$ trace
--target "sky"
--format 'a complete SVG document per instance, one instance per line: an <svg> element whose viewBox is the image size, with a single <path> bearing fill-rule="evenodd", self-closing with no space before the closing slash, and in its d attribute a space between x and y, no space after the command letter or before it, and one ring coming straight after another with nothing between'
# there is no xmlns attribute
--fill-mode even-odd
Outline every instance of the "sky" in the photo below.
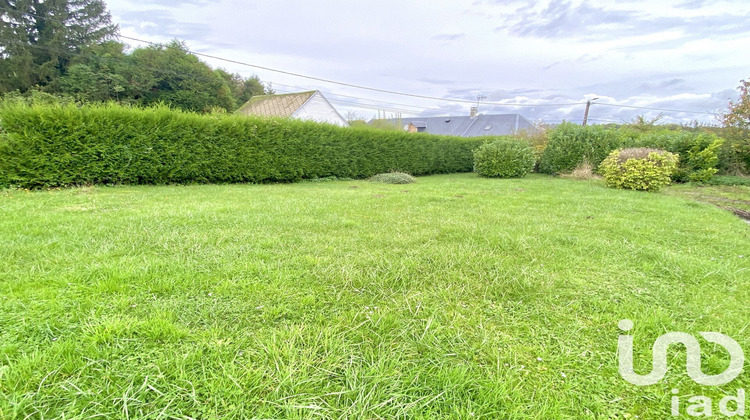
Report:
<svg viewBox="0 0 750 420"><path fill-rule="evenodd" d="M729 99L737 99L740 80L750 78L750 1L684 0L617 1L393 0L364 1L304 0L105 0L115 23L119 24L121 35L163 44L175 38L185 42L190 50L245 64L200 57L208 64L247 76L257 75L278 93L321 90L342 115L359 118L469 115L470 107L478 105L480 114L518 113L533 121L556 124L564 120L581 123L588 99L592 101L589 123L631 122L639 115L651 120L661 115L659 122L717 124L717 114L726 109ZM271 69L342 83L338 84L267 70ZM140 42L121 39L135 48Z"/></svg>

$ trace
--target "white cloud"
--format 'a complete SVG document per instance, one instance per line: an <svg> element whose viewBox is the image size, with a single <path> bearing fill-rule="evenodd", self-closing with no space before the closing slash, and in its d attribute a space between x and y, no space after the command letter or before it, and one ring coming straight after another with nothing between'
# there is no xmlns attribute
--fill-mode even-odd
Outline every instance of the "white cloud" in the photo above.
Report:
<svg viewBox="0 0 750 420"><path fill-rule="evenodd" d="M194 50L249 63L349 83L427 96L474 100L480 94L488 96L487 102L558 103L581 102L594 95L616 104L675 108L693 111L710 111L727 105L723 96L749 74L750 55L741 53L750 43L750 3L742 0L710 2L692 0L619 2L613 1L475 1L473 5L445 0L382 1L374 2L283 0L272 2L250 2L234 0L171 2L165 1L108 0L108 5L123 34L163 42L178 37ZM321 89L335 99L343 114L352 108L364 115L375 115L374 109L355 109L351 102L427 115L443 112L468 113L469 104L420 99L339 86L208 59L210 64L248 75L255 74L283 89ZM583 106L551 107L506 107L482 105L483 112L518 112L530 118L551 121L582 118ZM649 111L601 106L591 110L603 119L630 120ZM712 115L665 113L670 122L714 121Z"/></svg>

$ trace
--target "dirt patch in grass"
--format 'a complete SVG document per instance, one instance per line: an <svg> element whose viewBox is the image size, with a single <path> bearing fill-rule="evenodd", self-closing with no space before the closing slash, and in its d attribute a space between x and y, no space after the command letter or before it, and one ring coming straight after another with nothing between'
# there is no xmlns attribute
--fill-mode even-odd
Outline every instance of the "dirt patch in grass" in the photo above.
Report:
<svg viewBox="0 0 750 420"><path fill-rule="evenodd" d="M712 204L718 207L731 212L740 217L746 220L750 220L750 187L746 186L701 186L689 184L672 186L664 192L669 195L678 196L701 202Z"/></svg>

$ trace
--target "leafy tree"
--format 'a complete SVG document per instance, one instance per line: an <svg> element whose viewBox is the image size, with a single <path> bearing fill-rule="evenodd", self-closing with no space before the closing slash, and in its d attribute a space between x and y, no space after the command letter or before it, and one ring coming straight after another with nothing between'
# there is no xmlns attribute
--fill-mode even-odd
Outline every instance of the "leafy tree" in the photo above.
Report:
<svg viewBox="0 0 750 420"><path fill-rule="evenodd" d="M113 101L146 105L163 103L186 110L201 112L232 111L255 95L272 93L271 89L265 89L257 75L247 78L221 70L214 70L188 51L184 44L176 41L167 45L138 48L129 54L125 54L125 44L108 39L117 33L117 27L111 24L111 19L103 0L0 0L0 96L11 93L14 98L30 98L31 93L41 91L82 102L96 102Z"/></svg>
<svg viewBox="0 0 750 420"><path fill-rule="evenodd" d="M125 77L129 80L134 99L141 104L147 105L164 102L185 110L200 112L207 112L218 107L230 111L234 110L237 102L227 82L209 66L190 53L184 44L176 40L165 46L153 46L137 49L131 55L132 62Z"/></svg>
<svg viewBox="0 0 750 420"><path fill-rule="evenodd" d="M127 102L131 97L129 81L125 77L126 69L132 65L130 58L124 52L124 44L113 41L108 41L103 43L94 45L85 49L81 55L74 57L66 75L60 78L58 82L50 85L50 90L57 91L74 97L80 101L97 102L113 100Z"/></svg>
<svg viewBox="0 0 750 420"><path fill-rule="evenodd" d="M740 98L736 102L730 100L728 112L724 115L723 122L726 127L734 127L743 130L750 130L750 80L741 80L738 89L740 92Z"/></svg>
<svg viewBox="0 0 750 420"><path fill-rule="evenodd" d="M238 107L245 103L254 96L271 94L274 92L264 86L257 75L254 75L246 79L239 74L235 73L229 73L222 69L218 69L214 72L224 79L229 87Z"/></svg>
<svg viewBox="0 0 750 420"><path fill-rule="evenodd" d="M629 125L629 127L639 132L647 132L651 131L656 127L657 123L663 119L665 114L660 113L655 117L649 118L644 115L637 115Z"/></svg>
<svg viewBox="0 0 750 420"><path fill-rule="evenodd" d="M85 48L107 39L117 33L117 26L111 23L111 18L103 0L0 0L0 93L16 90L24 92L37 85L46 86L67 72L71 58Z"/></svg>
<svg viewBox="0 0 750 420"><path fill-rule="evenodd" d="M740 92L740 98L736 101L730 100L728 110L723 116L723 122L725 130L724 135L729 141L726 142L722 152L723 161L730 162L727 166L722 169L730 173L741 173L750 171L750 80L741 80L738 89Z"/></svg>

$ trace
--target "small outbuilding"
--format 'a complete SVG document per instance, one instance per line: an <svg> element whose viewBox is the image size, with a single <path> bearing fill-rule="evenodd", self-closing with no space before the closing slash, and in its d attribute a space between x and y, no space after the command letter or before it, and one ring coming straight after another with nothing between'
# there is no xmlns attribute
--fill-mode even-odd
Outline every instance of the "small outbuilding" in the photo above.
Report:
<svg viewBox="0 0 750 420"><path fill-rule="evenodd" d="M239 114L269 117L290 118L331 124L348 128L348 123L323 95L319 90L298 93L257 96L253 97L235 112Z"/></svg>

